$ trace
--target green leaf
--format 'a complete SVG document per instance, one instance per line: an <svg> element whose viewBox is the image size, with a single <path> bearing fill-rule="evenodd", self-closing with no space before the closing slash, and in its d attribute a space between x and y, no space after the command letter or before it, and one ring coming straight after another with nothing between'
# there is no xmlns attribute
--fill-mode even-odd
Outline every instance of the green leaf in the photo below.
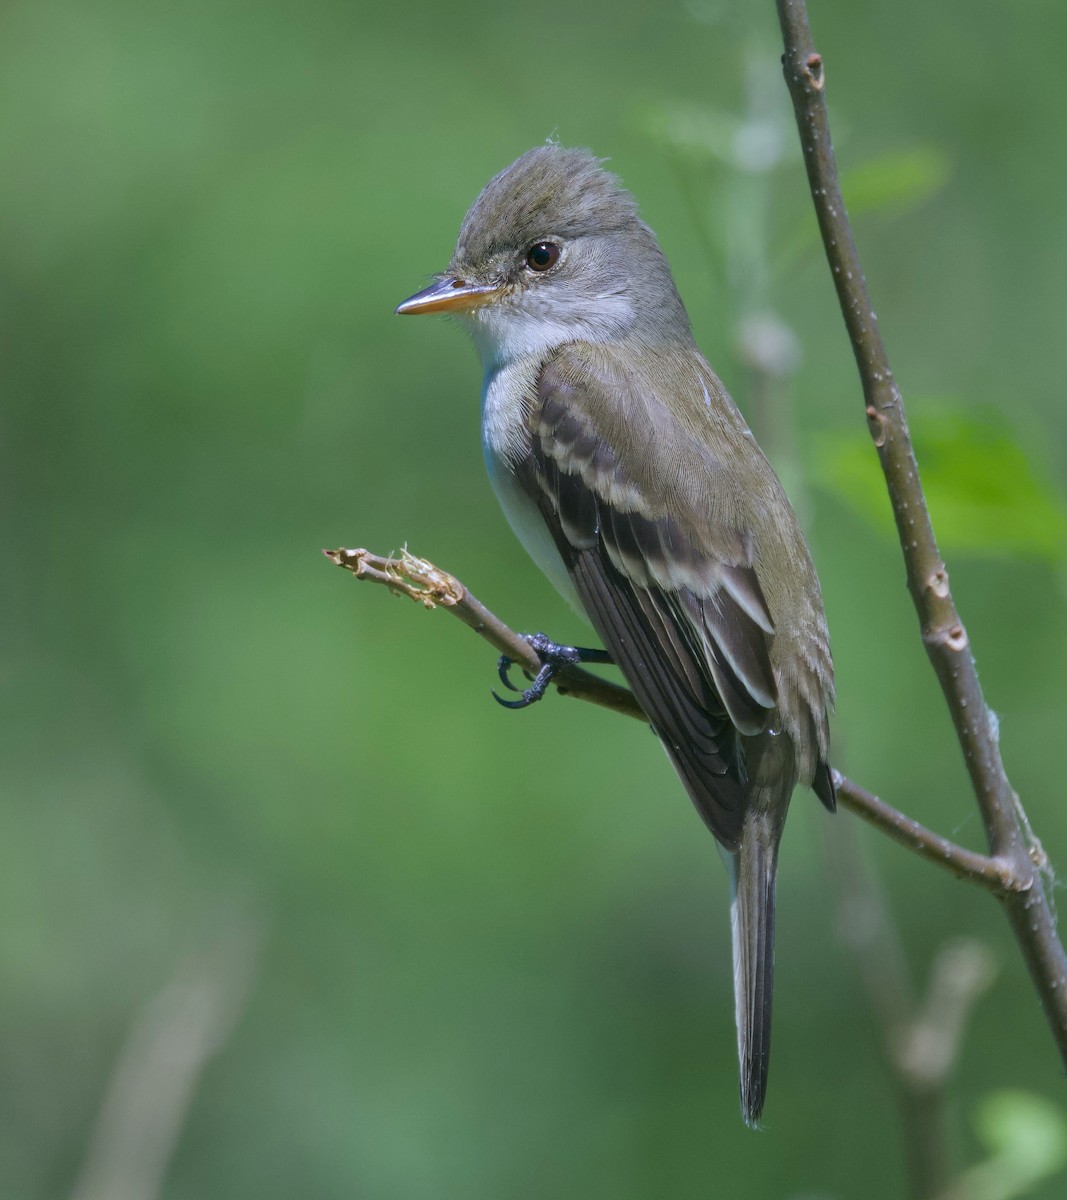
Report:
<svg viewBox="0 0 1067 1200"><path fill-rule="evenodd" d="M951 161L943 149L932 145L923 145L885 154L859 166L841 172L842 191L851 216L872 212L902 213L925 202L943 187L951 175Z"/></svg>
<svg viewBox="0 0 1067 1200"><path fill-rule="evenodd" d="M936 533L943 549L989 557L1014 557L1061 563L1067 559L1067 502L1037 455L1028 455L1019 442L1019 432L998 409L949 401L913 400L909 405L909 419L920 471ZM813 457L815 482L892 536L894 527L883 478L870 439L862 432L825 434L816 439Z"/></svg>
<svg viewBox="0 0 1067 1200"><path fill-rule="evenodd" d="M990 1158L963 1174L959 1193L978 1200L1008 1200L1023 1195L1036 1184L1060 1171L1067 1163L1067 1113L1040 1097L1023 1091L1001 1091L989 1095L980 1103L975 1122L979 1136L990 1152Z"/></svg>

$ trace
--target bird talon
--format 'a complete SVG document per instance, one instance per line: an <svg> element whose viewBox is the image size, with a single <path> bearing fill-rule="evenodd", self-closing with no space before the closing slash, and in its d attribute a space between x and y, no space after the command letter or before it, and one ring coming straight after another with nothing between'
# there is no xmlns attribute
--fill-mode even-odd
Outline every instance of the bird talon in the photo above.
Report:
<svg viewBox="0 0 1067 1200"><path fill-rule="evenodd" d="M506 655L501 655L498 660L497 669L499 678L505 687L514 692L518 692L522 690L515 686L510 680L509 674L511 667L515 665L514 661Z"/></svg>

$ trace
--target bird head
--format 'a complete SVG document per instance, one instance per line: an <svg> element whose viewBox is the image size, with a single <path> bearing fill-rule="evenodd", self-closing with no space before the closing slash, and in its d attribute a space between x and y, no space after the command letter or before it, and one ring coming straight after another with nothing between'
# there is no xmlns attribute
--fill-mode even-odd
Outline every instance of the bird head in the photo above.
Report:
<svg viewBox="0 0 1067 1200"><path fill-rule="evenodd" d="M530 150L487 183L464 219L449 268L432 285L403 302L396 311L402 314L444 312L464 319L487 363L499 363L524 353L535 353L572 340L607 342L636 331L653 340L688 332L688 323L666 261L651 230L640 220L635 200L589 151L548 144Z"/></svg>

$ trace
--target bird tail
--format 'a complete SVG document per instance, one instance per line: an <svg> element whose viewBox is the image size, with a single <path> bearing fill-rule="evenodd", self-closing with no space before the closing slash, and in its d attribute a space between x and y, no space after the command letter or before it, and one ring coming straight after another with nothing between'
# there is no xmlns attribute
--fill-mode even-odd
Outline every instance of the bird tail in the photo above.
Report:
<svg viewBox="0 0 1067 1200"><path fill-rule="evenodd" d="M735 1002L740 1072L740 1096L743 1119L750 1126L757 1126L763 1110L767 1086L770 1046L773 986L775 905L778 837L753 822L746 829L739 852L733 856L731 875L733 895L731 907Z"/></svg>

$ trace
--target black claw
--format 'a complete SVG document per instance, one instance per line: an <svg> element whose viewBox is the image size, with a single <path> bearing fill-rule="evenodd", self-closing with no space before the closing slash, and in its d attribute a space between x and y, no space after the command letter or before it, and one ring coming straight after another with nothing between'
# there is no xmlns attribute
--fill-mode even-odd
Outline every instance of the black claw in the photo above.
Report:
<svg viewBox="0 0 1067 1200"><path fill-rule="evenodd" d="M501 655L498 660L497 668L499 678L505 687L514 692L519 692L521 689L517 687L510 681L509 674L511 668L515 662L506 655ZM501 703L507 703L502 700Z"/></svg>
<svg viewBox="0 0 1067 1200"><path fill-rule="evenodd" d="M530 687L524 690L519 699L512 701L505 700L493 692L494 699L504 707L514 709L524 708L542 699L557 668L550 663L546 663L538 673ZM515 692L520 689L512 688Z"/></svg>

